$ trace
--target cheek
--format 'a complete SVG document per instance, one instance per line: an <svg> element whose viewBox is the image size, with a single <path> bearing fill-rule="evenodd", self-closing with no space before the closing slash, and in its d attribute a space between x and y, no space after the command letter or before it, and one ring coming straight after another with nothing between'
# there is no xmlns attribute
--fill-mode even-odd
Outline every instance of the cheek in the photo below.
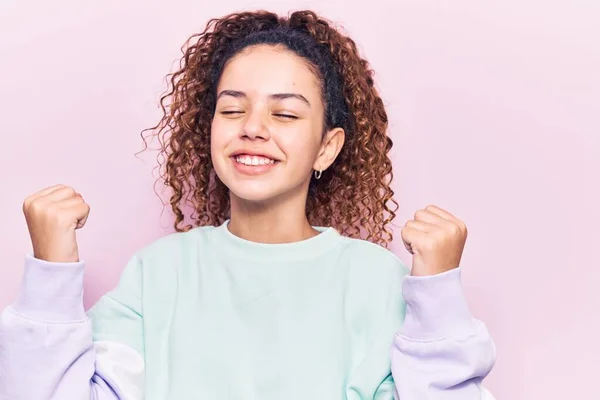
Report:
<svg viewBox="0 0 600 400"><path fill-rule="evenodd" d="M224 149L226 146L226 140L223 129L223 126L217 122L213 122L211 125L210 146L210 156L212 161L213 167L217 173L217 175L221 176L223 172L224 163L223 156Z"/></svg>
<svg viewBox="0 0 600 400"><path fill-rule="evenodd" d="M223 124L223 122L218 120L213 120L211 127L211 151L214 155L220 151L222 151L225 146L230 139L228 133L227 124Z"/></svg>
<svg viewBox="0 0 600 400"><path fill-rule="evenodd" d="M216 127L214 121L211 125L210 138L210 144L211 156L214 160L215 155L215 151L217 147L218 143L217 141L218 135L216 134L218 131L217 127Z"/></svg>
<svg viewBox="0 0 600 400"><path fill-rule="evenodd" d="M315 132L308 129L300 129L292 134L280 135L278 142L279 147L284 151L287 156L288 160L297 166L306 166L305 169L311 169L318 153L321 141L319 135L315 134Z"/></svg>
<svg viewBox="0 0 600 400"><path fill-rule="evenodd" d="M210 155L212 163L212 167L221 181L225 182L227 181L226 166L226 160L224 160L223 156L226 145L226 141L223 134L223 126L217 122L213 121L211 125L210 144Z"/></svg>
<svg viewBox="0 0 600 400"><path fill-rule="evenodd" d="M214 145L221 135L221 131L222 131L220 123L216 120L213 119L212 123L211 124L211 141Z"/></svg>

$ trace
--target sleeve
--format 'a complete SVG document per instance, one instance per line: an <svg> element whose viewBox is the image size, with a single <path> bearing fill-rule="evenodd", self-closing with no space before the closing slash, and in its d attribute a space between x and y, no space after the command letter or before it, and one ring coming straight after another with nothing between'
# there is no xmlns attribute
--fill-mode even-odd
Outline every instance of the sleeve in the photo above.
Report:
<svg viewBox="0 0 600 400"><path fill-rule="evenodd" d="M0 400L79 400L83 399L100 400L137 400L143 398L144 365L141 302L141 262L134 256L127 265L117 288L106 295L86 315L83 304L83 262L71 263L52 263L26 256L24 274L19 294L14 304L6 308L0 316Z"/></svg>
<svg viewBox="0 0 600 400"><path fill-rule="evenodd" d="M422 277L407 276L403 283L403 294L406 304L405 322L394 338L391 357L391 366L395 387L394 399L403 400L422 399L441 400L484 400L493 399L492 395L482 386L482 381L492 369L496 358L496 348L484 324L473 317L469 311L460 281L461 269L457 268L437 275Z"/></svg>

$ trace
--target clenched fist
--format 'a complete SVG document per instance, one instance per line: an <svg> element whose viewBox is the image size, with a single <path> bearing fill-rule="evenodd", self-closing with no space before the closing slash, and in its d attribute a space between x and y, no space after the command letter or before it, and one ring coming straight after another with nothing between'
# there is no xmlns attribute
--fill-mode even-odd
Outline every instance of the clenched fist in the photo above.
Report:
<svg viewBox="0 0 600 400"><path fill-rule="evenodd" d="M417 276L434 275L458 267L461 259L467 236L467 229L464 223L446 211L438 207L430 205L423 209L416 212L413 220L407 222L401 233L404 244L408 251L413 255L411 275Z"/></svg>
<svg viewBox="0 0 600 400"><path fill-rule="evenodd" d="M72 188L64 185L57 185L42 190L26 198L23 205L23 210L27 223L33 247L34 257L43 260L51 262L78 262L79 258L75 230L83 227L89 214L90 209L83 199L81 195Z"/></svg>

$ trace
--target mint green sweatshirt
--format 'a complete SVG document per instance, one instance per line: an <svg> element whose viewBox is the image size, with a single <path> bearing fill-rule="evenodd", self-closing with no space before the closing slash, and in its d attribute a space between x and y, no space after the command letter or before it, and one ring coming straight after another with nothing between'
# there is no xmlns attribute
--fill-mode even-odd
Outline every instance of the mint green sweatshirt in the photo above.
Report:
<svg viewBox="0 0 600 400"><path fill-rule="evenodd" d="M318 228L322 233L305 241L286 244L262 244L246 241L230 233L226 223L218 227L204 227L163 237L135 254L125 268L118 285L85 314L82 301L83 262L66 264L48 263L28 256L22 289L16 302L3 312L0 327L0 399L186 400L190 399L301 400L483 399L487 393L481 384L495 361L495 347L483 324L470 315L460 284L460 268L433 277L408 277L408 269L392 252L366 241L342 237L334 228Z"/></svg>

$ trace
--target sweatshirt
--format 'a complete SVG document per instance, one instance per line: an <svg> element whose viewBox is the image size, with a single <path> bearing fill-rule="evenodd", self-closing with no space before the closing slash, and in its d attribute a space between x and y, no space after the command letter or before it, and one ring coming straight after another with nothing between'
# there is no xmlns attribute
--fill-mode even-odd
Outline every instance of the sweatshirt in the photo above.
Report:
<svg viewBox="0 0 600 400"><path fill-rule="evenodd" d="M0 322L0 400L185 400L189 399L258 400L474 400L493 398L481 383L495 365L496 348L484 324L471 315L461 285L461 267L437 275L417 277L390 251L367 241L345 237L332 227L314 227L321 233L309 239L285 244L264 244L245 240L230 233L227 221L219 226L197 227L187 232L170 234L153 242L134 254L124 268L118 284L86 312L83 305L84 262L52 263L26 255L23 281L16 301L2 312Z"/></svg>

